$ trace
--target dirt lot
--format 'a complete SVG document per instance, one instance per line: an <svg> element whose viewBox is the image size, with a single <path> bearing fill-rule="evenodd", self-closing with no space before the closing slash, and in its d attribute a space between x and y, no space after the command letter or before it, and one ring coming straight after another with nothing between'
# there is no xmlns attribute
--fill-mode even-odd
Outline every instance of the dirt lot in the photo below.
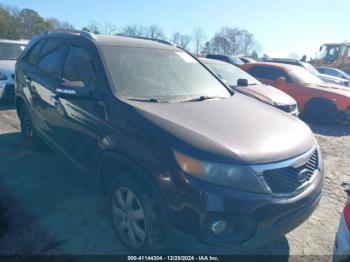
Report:
<svg viewBox="0 0 350 262"><path fill-rule="evenodd" d="M126 254L127 252L116 239L112 231L109 218L106 214L105 202L98 195L94 186L88 181L72 166L56 154L48 150L44 152L37 153L24 148L20 141L18 121L14 110L5 106L1 106L0 111L0 189L1 209L5 209L6 227L3 223L0 231L5 230L5 234L0 240L0 255L9 254ZM271 245L263 251L275 254L304 255L331 255L333 247L334 239L340 215L345 199L345 194L340 186L341 181L349 181L350 167L349 163L350 153L350 127L328 127L312 126L314 131L321 146L323 155L326 172L324 195L318 208L307 221L280 241Z"/></svg>

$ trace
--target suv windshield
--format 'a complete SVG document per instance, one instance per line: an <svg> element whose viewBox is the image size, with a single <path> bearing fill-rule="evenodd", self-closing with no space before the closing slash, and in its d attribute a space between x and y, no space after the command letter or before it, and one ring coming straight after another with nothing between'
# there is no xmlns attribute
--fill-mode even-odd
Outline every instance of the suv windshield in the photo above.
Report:
<svg viewBox="0 0 350 262"><path fill-rule="evenodd" d="M229 85L229 86L233 87L238 85L237 84L238 79L245 79L248 81L248 85L256 85L261 84L258 80L254 78L247 73L237 67L227 63L206 63L207 66L211 69L221 78L227 81Z"/></svg>
<svg viewBox="0 0 350 262"><path fill-rule="evenodd" d="M0 43L0 60L17 60L17 59L25 48L25 45L21 44L5 43Z"/></svg>
<svg viewBox="0 0 350 262"><path fill-rule="evenodd" d="M299 84L303 85L312 83L315 84L320 84L324 83L321 79L311 73L305 69L301 67L294 67L289 73L292 79Z"/></svg>
<svg viewBox="0 0 350 262"><path fill-rule="evenodd" d="M129 47L109 47L103 47L103 52L111 75L117 90L118 95L130 99L136 99L154 101L183 101L201 97L212 98L226 98L232 96L224 85L220 82L192 57L185 52L173 50L145 48Z"/></svg>

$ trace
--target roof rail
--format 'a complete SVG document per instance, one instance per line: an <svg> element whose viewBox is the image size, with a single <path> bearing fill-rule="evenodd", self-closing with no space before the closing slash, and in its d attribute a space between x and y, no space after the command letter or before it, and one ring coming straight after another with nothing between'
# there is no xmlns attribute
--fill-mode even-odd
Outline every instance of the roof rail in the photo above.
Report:
<svg viewBox="0 0 350 262"><path fill-rule="evenodd" d="M148 37L136 36L127 36L122 34L118 34L116 35L125 37L138 39L147 40L158 42L164 44L172 46L174 46L173 44L168 41L160 39L152 38Z"/></svg>
<svg viewBox="0 0 350 262"><path fill-rule="evenodd" d="M79 35L85 37L92 39L96 39L96 36L92 33L86 31L71 29L50 29L52 30L45 31L44 34L63 34Z"/></svg>

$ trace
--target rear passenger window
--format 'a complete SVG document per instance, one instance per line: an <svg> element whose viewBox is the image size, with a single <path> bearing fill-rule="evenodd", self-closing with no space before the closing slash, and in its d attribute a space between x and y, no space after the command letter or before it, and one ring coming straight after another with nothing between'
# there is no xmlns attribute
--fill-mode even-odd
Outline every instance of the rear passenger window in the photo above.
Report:
<svg viewBox="0 0 350 262"><path fill-rule="evenodd" d="M250 68L248 71L248 73L257 78L262 78L275 81L276 79L280 77L284 77L285 78L287 82L292 82L289 76L283 71L277 68L261 66L257 66Z"/></svg>
<svg viewBox="0 0 350 262"><path fill-rule="evenodd" d="M96 76L93 64L92 58L86 49L82 47L75 45L70 45L64 66L63 75L64 84L71 87L80 88L88 87L90 88L94 88L96 80Z"/></svg>
<svg viewBox="0 0 350 262"><path fill-rule="evenodd" d="M60 75L60 66L65 53L65 44L63 41L57 40L48 40L41 51L37 67L41 70L46 73L50 76L58 78Z"/></svg>
<svg viewBox="0 0 350 262"><path fill-rule="evenodd" d="M45 43L45 41L43 40L41 40L30 49L32 50L29 50L27 55L26 56L24 60L29 63L33 65L36 65L38 59L40 54L41 49Z"/></svg>

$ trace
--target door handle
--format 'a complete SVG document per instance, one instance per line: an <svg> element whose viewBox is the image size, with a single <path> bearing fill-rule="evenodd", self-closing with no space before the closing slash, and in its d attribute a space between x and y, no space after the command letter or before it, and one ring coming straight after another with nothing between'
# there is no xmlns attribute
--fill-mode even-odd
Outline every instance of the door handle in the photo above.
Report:
<svg viewBox="0 0 350 262"><path fill-rule="evenodd" d="M50 101L53 106L57 106L61 104L61 102L59 98L60 97L55 96L51 96L50 99Z"/></svg>

